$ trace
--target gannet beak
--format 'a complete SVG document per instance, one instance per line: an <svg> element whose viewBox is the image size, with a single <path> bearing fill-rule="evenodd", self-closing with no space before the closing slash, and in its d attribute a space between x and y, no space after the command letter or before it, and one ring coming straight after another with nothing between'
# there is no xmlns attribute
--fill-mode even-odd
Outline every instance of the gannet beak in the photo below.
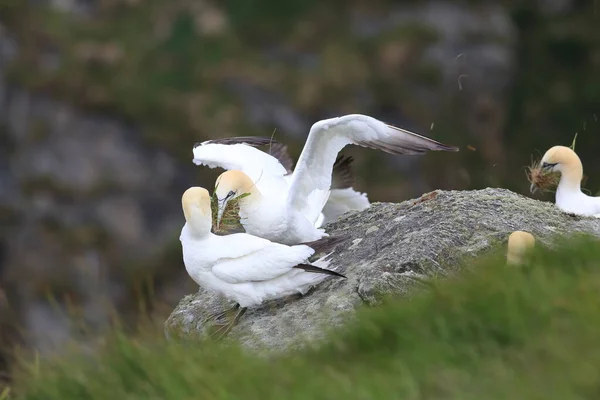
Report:
<svg viewBox="0 0 600 400"><path fill-rule="evenodd" d="M225 199L219 200L218 201L217 219L216 224L217 229L219 229L221 221L222 218L229 199L227 196Z"/></svg>
<svg viewBox="0 0 600 400"><path fill-rule="evenodd" d="M536 185L532 183L530 187L530 191L532 195L533 194L537 191L537 187Z"/></svg>

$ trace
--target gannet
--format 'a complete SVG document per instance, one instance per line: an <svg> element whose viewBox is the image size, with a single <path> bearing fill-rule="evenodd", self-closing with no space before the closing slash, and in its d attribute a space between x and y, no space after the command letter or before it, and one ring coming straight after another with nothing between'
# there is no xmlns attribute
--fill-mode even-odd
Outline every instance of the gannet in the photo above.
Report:
<svg viewBox="0 0 600 400"><path fill-rule="evenodd" d="M275 243L265 239L243 233L220 236L211 233L212 223L212 215L209 191L200 187L191 187L185 191L182 197L182 207L186 222L182 229L180 237L185 267L188 274L197 284L208 290L215 291L236 302L237 313L234 319L233 324L239 319L247 307L258 305L265 301L279 298L298 293L304 294L313 286L319 283L328 276L345 277L339 273L316 265L328 266L329 261L325 260L331 253L311 264L307 260L314 254L328 251L344 239L337 237L329 237L315 242L292 246Z"/></svg>
<svg viewBox="0 0 600 400"><path fill-rule="evenodd" d="M286 176L286 168L274 157L244 144L225 145L218 143L199 143L194 148L194 163L211 167L220 167L228 170L217 179L215 191L219 201L217 215L219 220L228 201L251 189L251 194L239 201L241 222L246 232L273 241L290 245L319 239L327 235L319 226L319 220L324 219L322 211L330 196L333 166L340 150L349 144L372 148L393 154L420 155L428 151L459 151L456 147L446 145L431 139L384 123L366 115L352 114L316 122L311 128L308 137L293 173Z"/></svg>
<svg viewBox="0 0 600 400"><path fill-rule="evenodd" d="M571 148L563 146L554 146L545 153L541 161L541 167L543 172L548 173L556 171L561 172L561 177L556 192L556 198L555 202L557 207L566 212L586 216L593 216L600 217L600 197L591 197L581 192L581 182L583 178L583 167L580 158ZM533 183L530 188L531 192L535 192L536 188Z"/></svg>
<svg viewBox="0 0 600 400"><path fill-rule="evenodd" d="M507 254L507 264L514 265L519 265L523 264L525 255L530 249L534 247L535 243L535 239L533 235L527 232L521 231L515 231L510 234L508 239Z"/></svg>
<svg viewBox="0 0 600 400"><path fill-rule="evenodd" d="M234 137L230 138L211 140L194 144L194 163L212 168L219 167L233 171L240 171L247 175L253 182L264 177L263 171L268 171L266 179L271 179L275 181L283 180L286 186L290 186L293 170L293 162L287 151L287 147L269 138L261 137ZM314 226L318 228L328 222L335 220L339 215L352 210L361 211L369 207L370 203L366 194L353 190L353 175L350 168L353 158L339 155L336 160L332 169L332 184L329 197L322 211L314 222ZM218 217L219 223L225 208L230 199L228 198L218 210ZM265 145L269 144L269 154L263 152L253 147ZM227 154L228 158L222 157L223 152ZM238 187L238 196L243 193Z"/></svg>

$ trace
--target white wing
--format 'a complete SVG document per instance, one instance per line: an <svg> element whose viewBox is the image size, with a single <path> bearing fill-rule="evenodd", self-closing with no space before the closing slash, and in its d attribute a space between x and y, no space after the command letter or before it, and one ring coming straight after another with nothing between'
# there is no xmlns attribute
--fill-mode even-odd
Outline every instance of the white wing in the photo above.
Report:
<svg viewBox="0 0 600 400"><path fill-rule="evenodd" d="M331 189L330 196L322 211L324 218L323 224L336 220L338 217L347 212L353 210L361 211L369 207L370 203L366 194L355 191L353 188L346 188L342 189Z"/></svg>
<svg viewBox="0 0 600 400"><path fill-rule="evenodd" d="M204 142L195 146L193 150L194 157L193 162L197 165L203 165L213 168L222 168L228 170L239 170L243 172L256 182L262 177L275 176L281 177L287 173L285 167L274 157L247 144L222 144L211 142Z"/></svg>
<svg viewBox="0 0 600 400"><path fill-rule="evenodd" d="M260 249L246 255L234 258L225 258L216 263L212 269L213 274L220 279L232 284L237 283L263 281L273 279L292 270L293 267L306 261L314 252L312 248L303 245L293 246L287 246L275 243L272 243Z"/></svg>
<svg viewBox="0 0 600 400"><path fill-rule="evenodd" d="M365 115L351 114L345 116L319 121L312 126L308 137L293 174L287 206L301 212L309 218L316 219L316 215L321 211L318 207L321 203L317 201L308 201L313 193L318 193L313 197L323 197L330 190L333 165L339 151L349 144L372 148L395 154L420 155L429 150L434 151L459 151L456 147L448 146L415 133L388 125L374 118Z"/></svg>

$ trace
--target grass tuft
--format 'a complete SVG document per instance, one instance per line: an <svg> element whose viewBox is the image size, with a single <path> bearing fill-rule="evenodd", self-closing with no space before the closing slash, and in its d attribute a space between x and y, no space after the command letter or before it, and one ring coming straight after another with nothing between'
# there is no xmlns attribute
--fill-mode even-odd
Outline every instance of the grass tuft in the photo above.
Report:
<svg viewBox="0 0 600 400"><path fill-rule="evenodd" d="M243 232L245 231L241 223L241 218L239 214L239 202L244 198L250 195L250 193L245 193L230 200L228 202L223 213L219 227L217 227L217 223L218 201L215 190L212 195L211 202L212 217L213 225L212 232L216 234L225 234L237 232Z"/></svg>
<svg viewBox="0 0 600 400"><path fill-rule="evenodd" d="M108 341L105 350L92 357L78 356L42 361L39 368L19 373L14 391L17 399L46 400L74 398L97 399L115 398L132 399L152 398L169 399L197 398L208 399L321 399L338 398L471 399L542 398L550 400L570 398L597 399L600 376L600 348L596 345L600 332L600 247L597 240L580 238L568 241L553 251L538 246L531 253L523 267L507 267L502 252L479 259L469 265L468 272L455 278L436 281L431 290L417 294L410 300L388 299L380 307L360 309L356 318L346 326L329 333L328 340L319 347L265 358L243 351L240 347L209 342L167 342L161 337L133 338L117 333Z"/></svg>
<svg viewBox="0 0 600 400"><path fill-rule="evenodd" d="M554 190L558 185L560 181L561 176L559 172L552 172L548 173L543 171L541 167L541 159L533 162L531 166L528 167L527 175L529 182L539 189L542 192L550 192Z"/></svg>

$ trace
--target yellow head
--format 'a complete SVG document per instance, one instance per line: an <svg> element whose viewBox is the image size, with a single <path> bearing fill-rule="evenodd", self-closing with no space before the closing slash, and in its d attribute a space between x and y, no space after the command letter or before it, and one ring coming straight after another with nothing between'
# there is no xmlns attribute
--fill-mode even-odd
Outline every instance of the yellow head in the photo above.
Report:
<svg viewBox="0 0 600 400"><path fill-rule="evenodd" d="M545 153L541 161L542 171L549 172L557 171L561 173L561 181L564 180L568 184L579 187L582 179L583 179L583 167L580 159L574 151L568 147L562 146L554 146Z"/></svg>
<svg viewBox="0 0 600 400"><path fill-rule="evenodd" d="M244 173L238 170L230 170L221 174L217 179L215 185L215 194L217 197L218 202L217 221L217 227L219 226L226 206L229 201L244 194L248 194L250 195L240 200L240 207L244 207L244 205L257 199L260 195L260 193L251 179Z"/></svg>
<svg viewBox="0 0 600 400"><path fill-rule="evenodd" d="M525 253L535 246L535 239L533 235L527 232L521 231L514 231L509 237L508 241L507 258L507 263L515 265L522 264Z"/></svg>
<svg viewBox="0 0 600 400"><path fill-rule="evenodd" d="M182 197L182 206L184 215L187 223L193 232L201 236L211 231L212 225L212 217L209 192L205 189L201 187L191 187L185 191Z"/></svg>

